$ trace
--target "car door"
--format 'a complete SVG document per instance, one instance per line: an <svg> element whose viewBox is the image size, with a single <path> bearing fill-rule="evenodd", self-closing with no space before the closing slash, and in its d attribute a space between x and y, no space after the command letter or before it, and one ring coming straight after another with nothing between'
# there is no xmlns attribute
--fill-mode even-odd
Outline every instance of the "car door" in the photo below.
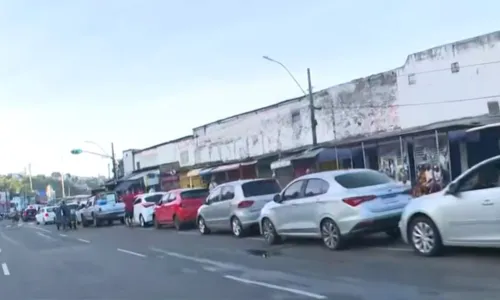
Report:
<svg viewBox="0 0 500 300"><path fill-rule="evenodd" d="M297 216L301 213L297 210L301 199L303 195L305 180L298 180L289 184L282 192L280 196L280 203L273 208L273 213L275 217L274 223L277 231L284 234L296 234L297 232L301 232L299 224L296 220Z"/></svg>
<svg viewBox="0 0 500 300"><path fill-rule="evenodd" d="M170 195L170 193L165 193L162 198L156 206L155 211L155 217L160 223L164 223L167 222L167 216L166 211L167 207L166 207L168 202L168 198Z"/></svg>
<svg viewBox="0 0 500 300"><path fill-rule="evenodd" d="M214 223L213 227L219 229L223 230L227 230L231 229L230 221L231 207L232 201L235 196L234 187L230 185L227 185L222 187L220 196L218 201L211 205L214 215Z"/></svg>
<svg viewBox="0 0 500 300"><path fill-rule="evenodd" d="M206 200L206 203L204 207L203 205L202 211L203 217L207 226L212 228L216 227L217 223L216 205L220 200L221 193L222 187L218 186L213 189L212 190Z"/></svg>
<svg viewBox="0 0 500 300"><path fill-rule="evenodd" d="M134 208L132 209L134 210L133 217L134 223L139 224L139 217L142 211L142 207L141 202L142 204L142 198L141 196L137 196L134 201L133 204Z"/></svg>
<svg viewBox="0 0 500 300"><path fill-rule="evenodd" d="M296 216L296 227L300 229L302 233L314 235L320 233L319 222L319 218L322 213L320 212L324 206L321 203L321 196L327 192L329 188L329 183L323 179L317 178L311 178L306 181L304 191L303 197L298 199L295 201L298 206L294 212Z"/></svg>
<svg viewBox="0 0 500 300"><path fill-rule="evenodd" d="M457 183L458 187L457 193L453 194L449 194L445 196L446 205L443 209L443 216L446 220L445 235L450 242L457 242L463 244L472 244L495 245L500 243L500 234L498 229L500 225L500 187L499 182L500 176L500 161L496 160L473 169Z"/></svg>
<svg viewBox="0 0 500 300"><path fill-rule="evenodd" d="M94 204L95 198L96 197L92 197L87 203L86 207L83 212L83 214L86 220L91 220L92 218L92 212Z"/></svg>
<svg viewBox="0 0 500 300"><path fill-rule="evenodd" d="M171 192L167 200L166 209L166 213L168 222L171 223L173 222L173 216L174 216L176 212L177 202L176 203L177 197L176 193L172 192Z"/></svg>

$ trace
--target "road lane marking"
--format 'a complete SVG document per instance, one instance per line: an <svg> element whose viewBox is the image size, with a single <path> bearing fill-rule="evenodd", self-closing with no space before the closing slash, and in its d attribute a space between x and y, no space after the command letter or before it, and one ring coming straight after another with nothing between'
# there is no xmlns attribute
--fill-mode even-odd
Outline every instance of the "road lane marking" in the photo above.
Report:
<svg viewBox="0 0 500 300"><path fill-rule="evenodd" d="M51 236L44 234L40 232L36 232L36 234L50 240L54 240Z"/></svg>
<svg viewBox="0 0 500 300"><path fill-rule="evenodd" d="M271 289L277 290L284 291L298 295L304 296L316 299L327 299L327 297L326 296L297 289L288 287L271 284L263 282L251 280L246 279L230 275L224 275L225 278L244 283L249 284L255 285L268 288Z"/></svg>
<svg viewBox="0 0 500 300"><path fill-rule="evenodd" d="M38 230L49 233L52 233L52 231L50 231L50 230L38 227L34 226L36 227L27 227L30 228L37 230Z"/></svg>
<svg viewBox="0 0 500 300"><path fill-rule="evenodd" d="M83 239L79 238L77 240L84 243L90 243L90 241L88 240Z"/></svg>
<svg viewBox="0 0 500 300"><path fill-rule="evenodd" d="M9 268L8 267L6 263L2 263L2 269L5 276L9 276L10 274Z"/></svg>
<svg viewBox="0 0 500 300"><path fill-rule="evenodd" d="M370 247L369 249L381 250L394 251L398 251L409 252L413 251L413 250L409 248L405 248L389 247Z"/></svg>
<svg viewBox="0 0 500 300"><path fill-rule="evenodd" d="M117 251L124 253L131 254L129 255L134 255L140 257L146 257L146 255L139 253L123 249L119 248L117 248Z"/></svg>
<svg viewBox="0 0 500 300"><path fill-rule="evenodd" d="M67 235L65 234L58 234L62 237L67 237Z"/></svg>
<svg viewBox="0 0 500 300"><path fill-rule="evenodd" d="M4 239L11 243L15 245L19 245L21 244L17 241L11 238L2 232L0 232L0 236Z"/></svg>
<svg viewBox="0 0 500 300"><path fill-rule="evenodd" d="M264 238L260 237L248 237L245 239L255 240L260 241L264 241Z"/></svg>
<svg viewBox="0 0 500 300"><path fill-rule="evenodd" d="M0 254L2 251L2 249L0 249Z"/></svg>

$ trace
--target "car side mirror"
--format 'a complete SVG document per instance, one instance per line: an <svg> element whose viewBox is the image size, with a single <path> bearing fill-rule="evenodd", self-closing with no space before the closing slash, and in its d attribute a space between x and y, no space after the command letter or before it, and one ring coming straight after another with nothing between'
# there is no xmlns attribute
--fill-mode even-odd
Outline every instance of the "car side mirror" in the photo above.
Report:
<svg viewBox="0 0 500 300"><path fill-rule="evenodd" d="M206 198L205 200L205 204L208 205L210 205L211 202L209 198Z"/></svg>
<svg viewBox="0 0 500 300"><path fill-rule="evenodd" d="M454 195L456 196L458 193L459 184L455 182L451 182L453 183L450 183L446 189L446 190L445 194Z"/></svg>
<svg viewBox="0 0 500 300"><path fill-rule="evenodd" d="M280 194L276 194L273 199L273 201L277 203L281 203L282 199L281 195Z"/></svg>

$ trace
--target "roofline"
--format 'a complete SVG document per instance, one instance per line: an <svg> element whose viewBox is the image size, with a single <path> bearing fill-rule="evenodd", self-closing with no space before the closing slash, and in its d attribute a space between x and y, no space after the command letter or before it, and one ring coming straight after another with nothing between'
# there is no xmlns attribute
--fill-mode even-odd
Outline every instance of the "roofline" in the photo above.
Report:
<svg viewBox="0 0 500 300"><path fill-rule="evenodd" d="M145 151L160 147L168 144L175 143L180 141L189 139L193 139L195 137L192 135L188 135L176 139L165 142L164 142L138 150L133 151L133 154L137 154L142 152Z"/></svg>

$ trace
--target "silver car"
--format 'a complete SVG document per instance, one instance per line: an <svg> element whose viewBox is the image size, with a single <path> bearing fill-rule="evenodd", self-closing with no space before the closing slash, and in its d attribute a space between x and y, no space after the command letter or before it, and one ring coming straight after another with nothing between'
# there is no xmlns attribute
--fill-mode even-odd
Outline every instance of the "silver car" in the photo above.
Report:
<svg viewBox="0 0 500 300"><path fill-rule="evenodd" d="M434 256L440 254L445 246L492 247L500 247L500 155L486 160L474 166L462 174L445 188L439 192L414 199L405 209L399 224L403 240L411 245L416 253L425 256Z"/></svg>
<svg viewBox="0 0 500 300"><path fill-rule="evenodd" d="M410 187L396 182L385 174L370 169L352 169L321 172L301 176L290 183L280 194L275 197L274 202L269 203L262 209L259 223L261 232L267 244L274 244L280 241L282 237L298 237L321 238L328 249L335 250L343 248L350 237L379 232L385 232L392 237L399 237L398 222L405 206L409 203L411 198Z"/></svg>
<svg viewBox="0 0 500 300"><path fill-rule="evenodd" d="M197 222L199 230L201 234L207 234L213 231L226 231L231 230L234 236L239 237L243 236L253 227L258 228L258 224L261 208L267 203L273 200L273 198L281 189L278 183L275 179L253 179L249 180L242 180L225 183L214 188L206 199L206 203L199 208L197 216Z"/></svg>

